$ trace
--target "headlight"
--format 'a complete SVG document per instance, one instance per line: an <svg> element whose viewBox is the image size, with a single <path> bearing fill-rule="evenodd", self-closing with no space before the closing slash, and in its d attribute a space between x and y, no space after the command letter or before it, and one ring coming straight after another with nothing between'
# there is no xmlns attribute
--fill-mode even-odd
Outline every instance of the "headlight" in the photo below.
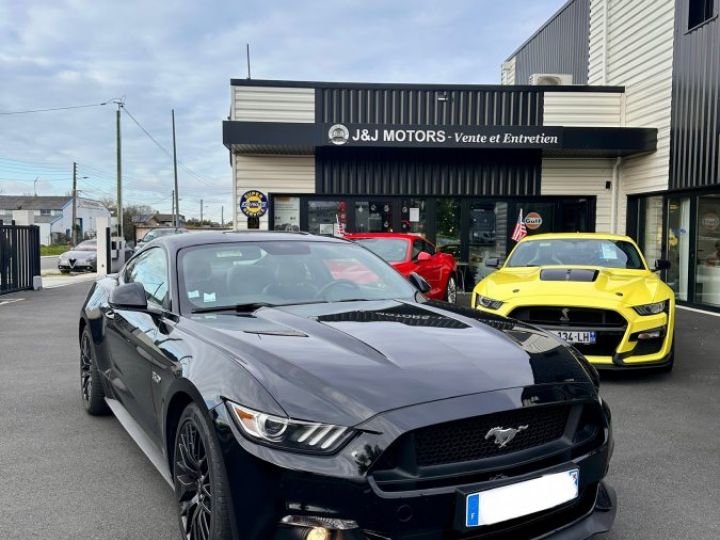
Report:
<svg viewBox="0 0 720 540"><path fill-rule="evenodd" d="M661 313L666 310L668 300L660 302L647 304L638 306L634 306L633 308L640 316L655 315Z"/></svg>
<svg viewBox="0 0 720 540"><path fill-rule="evenodd" d="M336 451L353 436L354 430L346 427L303 421L298 421L253 410L235 403L227 401L227 406L244 435L253 441L290 450L314 453L329 454Z"/></svg>
<svg viewBox="0 0 720 540"><path fill-rule="evenodd" d="M496 300L486 297L477 294L476 302L476 306L479 305L485 308L496 310L500 308L504 303L503 301Z"/></svg>

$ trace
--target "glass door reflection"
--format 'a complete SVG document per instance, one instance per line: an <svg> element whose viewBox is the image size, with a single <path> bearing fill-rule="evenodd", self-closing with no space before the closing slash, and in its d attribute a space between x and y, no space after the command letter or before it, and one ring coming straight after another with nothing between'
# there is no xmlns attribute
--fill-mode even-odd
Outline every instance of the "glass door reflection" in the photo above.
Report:
<svg viewBox="0 0 720 540"><path fill-rule="evenodd" d="M669 198L668 203L668 214L667 257L671 264L671 268L667 271L666 278L667 284L675 291L677 299L688 300L688 282L690 251L690 198ZM648 263L651 267L655 262L648 259Z"/></svg>

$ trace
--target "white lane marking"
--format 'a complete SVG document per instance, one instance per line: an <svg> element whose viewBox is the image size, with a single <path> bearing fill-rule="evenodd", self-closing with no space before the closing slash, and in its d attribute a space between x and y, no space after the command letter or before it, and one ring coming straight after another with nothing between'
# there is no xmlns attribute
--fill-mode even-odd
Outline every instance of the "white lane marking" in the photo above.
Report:
<svg viewBox="0 0 720 540"><path fill-rule="evenodd" d="M712 316L716 317L720 317L720 313L713 312L695 308L684 306L676 305L676 308L679 309L688 311L700 314Z"/></svg>
<svg viewBox="0 0 720 540"><path fill-rule="evenodd" d="M0 306L12 303L17 302L24 300L24 298L19 298L15 299L5 300L0 301Z"/></svg>

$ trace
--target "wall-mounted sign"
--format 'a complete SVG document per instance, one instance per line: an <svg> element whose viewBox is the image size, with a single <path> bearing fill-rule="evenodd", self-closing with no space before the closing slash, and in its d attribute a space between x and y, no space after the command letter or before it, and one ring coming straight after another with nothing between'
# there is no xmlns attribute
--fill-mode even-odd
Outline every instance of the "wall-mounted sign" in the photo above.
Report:
<svg viewBox="0 0 720 540"><path fill-rule="evenodd" d="M274 229L278 230L296 232L300 231L300 197L276 196L273 199Z"/></svg>
<svg viewBox="0 0 720 540"><path fill-rule="evenodd" d="M562 128L554 127L526 126L492 127L487 126L475 127L471 126L455 127L432 126L424 127L379 127L372 125L354 125L334 124L326 127L327 142L334 145L363 146L414 146L496 148L552 148L561 146Z"/></svg>
<svg viewBox="0 0 720 540"><path fill-rule="evenodd" d="M256 190L249 190L242 195L239 202L240 211L249 218L260 218L266 214L268 207L268 200L265 194Z"/></svg>
<svg viewBox="0 0 720 540"><path fill-rule="evenodd" d="M525 223L527 228L531 230L535 230L541 227L543 222L543 218L539 213L535 212L529 212L525 218Z"/></svg>

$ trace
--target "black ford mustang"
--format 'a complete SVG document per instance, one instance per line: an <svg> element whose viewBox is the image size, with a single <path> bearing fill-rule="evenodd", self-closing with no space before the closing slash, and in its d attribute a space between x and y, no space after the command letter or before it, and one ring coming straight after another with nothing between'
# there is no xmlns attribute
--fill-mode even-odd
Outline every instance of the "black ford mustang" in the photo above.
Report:
<svg viewBox="0 0 720 540"><path fill-rule="evenodd" d="M371 539L528 538L581 539L609 529L615 517L615 495L603 482L613 446L609 410L598 394L597 374L579 353L547 333L521 323L428 300L387 264L362 247L345 241L300 234L255 232L181 235L154 240L133 256L120 273L97 281L83 306L79 327L82 399L90 415L112 411L175 490L182 536L191 539ZM426 286L419 277L411 276L418 289Z"/></svg>

